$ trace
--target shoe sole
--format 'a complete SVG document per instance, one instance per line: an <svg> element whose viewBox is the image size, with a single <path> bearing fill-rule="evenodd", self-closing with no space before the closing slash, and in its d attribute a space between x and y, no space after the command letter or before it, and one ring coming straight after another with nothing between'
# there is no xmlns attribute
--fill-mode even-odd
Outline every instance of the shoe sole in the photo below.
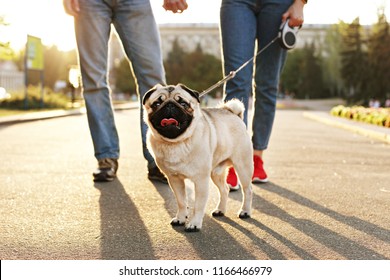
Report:
<svg viewBox="0 0 390 280"><path fill-rule="evenodd" d="M253 178L252 181L252 183L256 183L254 184L259 183L266 183L270 180L267 178L263 179L257 178Z"/></svg>
<svg viewBox="0 0 390 280"><path fill-rule="evenodd" d="M95 175L93 174L94 179L92 180L95 182L111 182L116 178L116 174L115 176L104 176L103 174Z"/></svg>
<svg viewBox="0 0 390 280"><path fill-rule="evenodd" d="M148 175L148 179L151 181L159 182L161 183L168 184L168 183L167 179L163 179L159 177L149 176Z"/></svg>
<svg viewBox="0 0 390 280"><path fill-rule="evenodd" d="M94 180L92 181L97 182L110 182L114 181L115 178L94 178Z"/></svg>
<svg viewBox="0 0 390 280"><path fill-rule="evenodd" d="M232 191L236 191L240 189L240 185L239 184L235 186L230 185L229 183L228 186L231 192Z"/></svg>

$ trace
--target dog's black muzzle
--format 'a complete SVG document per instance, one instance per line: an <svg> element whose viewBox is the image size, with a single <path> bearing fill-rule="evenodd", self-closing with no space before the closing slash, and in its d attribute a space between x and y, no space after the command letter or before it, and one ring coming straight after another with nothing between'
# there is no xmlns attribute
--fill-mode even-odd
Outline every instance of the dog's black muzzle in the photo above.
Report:
<svg viewBox="0 0 390 280"><path fill-rule="evenodd" d="M186 130L190 125L193 118L192 114L185 108L175 101L169 100L159 106L154 112L149 115L149 120L153 126L158 132L162 136L170 139L174 139L176 138L186 131Z"/></svg>

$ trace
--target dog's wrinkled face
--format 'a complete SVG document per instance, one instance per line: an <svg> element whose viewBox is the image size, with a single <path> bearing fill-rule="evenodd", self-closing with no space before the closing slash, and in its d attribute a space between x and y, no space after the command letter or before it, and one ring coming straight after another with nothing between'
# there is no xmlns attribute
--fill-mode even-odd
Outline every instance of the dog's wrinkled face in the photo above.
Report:
<svg viewBox="0 0 390 280"><path fill-rule="evenodd" d="M165 86L157 85L145 94L143 100L143 104L146 110L149 123L161 136L170 139L175 139L184 133L191 124L194 117L194 111L196 106L199 106L199 93L188 88L183 85L179 84L176 86Z"/></svg>

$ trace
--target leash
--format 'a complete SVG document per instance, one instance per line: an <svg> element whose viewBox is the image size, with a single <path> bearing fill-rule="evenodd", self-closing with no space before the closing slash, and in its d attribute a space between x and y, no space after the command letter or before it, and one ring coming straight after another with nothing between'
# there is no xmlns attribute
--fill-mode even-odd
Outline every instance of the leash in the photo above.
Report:
<svg viewBox="0 0 390 280"><path fill-rule="evenodd" d="M199 98L209 93L215 89L219 87L226 82L234 78L236 74L240 71L245 67L259 55L269 47L277 40L280 39L280 43L282 48L289 50L295 47L296 41L296 37L297 33L302 26L296 27L289 27L289 19L281 24L278 35L273 39L266 45L256 53L256 54L234 71L231 71L228 75L218 82L207 89L200 93Z"/></svg>
<svg viewBox="0 0 390 280"><path fill-rule="evenodd" d="M232 71L225 77L210 87L200 93L199 97L201 97L209 93L215 89L219 87L226 82L234 78L236 74L240 71L245 67L259 55L275 42L275 41L279 39L279 35L278 35L252 57L241 65L240 67L233 71Z"/></svg>

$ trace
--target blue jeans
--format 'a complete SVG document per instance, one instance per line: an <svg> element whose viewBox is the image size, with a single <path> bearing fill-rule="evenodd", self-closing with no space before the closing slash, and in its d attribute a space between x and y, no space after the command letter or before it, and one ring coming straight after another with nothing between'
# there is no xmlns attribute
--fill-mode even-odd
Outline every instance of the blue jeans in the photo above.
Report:
<svg viewBox="0 0 390 280"><path fill-rule="evenodd" d="M282 15L292 4L294 0L222 0L220 14L224 70L225 75L238 68L255 54L255 46L257 41L259 51L261 49L276 37L281 23ZM252 127L252 141L254 150L265 150L268 145L275 115L277 94L280 75L286 56L286 51L275 42L255 59L254 90L254 113ZM225 101L236 98L242 101L245 106L244 122L248 125L248 116L249 100L253 90L253 63L250 63L238 73L232 80L228 81L225 87Z"/></svg>
<svg viewBox="0 0 390 280"><path fill-rule="evenodd" d="M149 0L79 0L80 12L75 18L75 29L82 77L83 93L86 105L89 126L97 159L108 158L120 158L119 141L115 123L109 85L107 80L108 74L108 45L111 29L111 24L113 24L122 42L124 50L130 62L135 77L140 104L140 123L142 135L143 151L144 156L148 162L148 167L155 167L154 159L146 148L146 140L147 126L143 120L142 97L144 93L158 83L165 84L165 74L162 61L161 44L158 29L152 11Z"/></svg>

